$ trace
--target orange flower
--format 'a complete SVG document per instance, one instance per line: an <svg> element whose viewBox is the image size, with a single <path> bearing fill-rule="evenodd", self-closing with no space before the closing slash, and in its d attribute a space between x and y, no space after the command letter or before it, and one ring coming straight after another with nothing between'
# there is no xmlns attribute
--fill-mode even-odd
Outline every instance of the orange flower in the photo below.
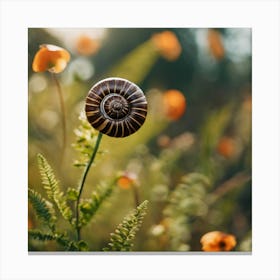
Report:
<svg viewBox="0 0 280 280"><path fill-rule="evenodd" d="M212 55L218 60L222 59L224 56L224 48L220 32L217 31L213 29L209 29L208 34L208 41L209 49Z"/></svg>
<svg viewBox="0 0 280 280"><path fill-rule="evenodd" d="M218 153L223 156L227 158L229 158L235 153L236 149L235 141L232 138L228 137L224 136L226 137L221 138L218 144L217 149Z"/></svg>
<svg viewBox="0 0 280 280"><path fill-rule="evenodd" d="M218 231L213 231L205 234L201 237L200 242L202 245L202 250L205 251L211 252L224 251L229 251L235 247L236 245L236 241L235 236Z"/></svg>
<svg viewBox="0 0 280 280"><path fill-rule="evenodd" d="M41 45L39 50L35 55L32 66L34 72L43 72L48 71L54 73L59 73L63 71L67 65L70 59L70 55L69 52L62 48L57 46L48 44L43 44L45 45Z"/></svg>
<svg viewBox="0 0 280 280"><path fill-rule="evenodd" d="M163 57L170 61L174 61L175 60L180 56L182 49L180 44L176 36L173 32L169 31L165 31L160 33L155 34L152 36L152 40L156 47L159 51Z"/></svg>
<svg viewBox="0 0 280 280"><path fill-rule="evenodd" d="M134 173L128 172L124 172L122 176L119 177L117 181L117 185L122 189L130 189L135 183L137 179L137 175Z"/></svg>
<svg viewBox="0 0 280 280"><path fill-rule="evenodd" d="M83 35L79 37L76 42L76 49L79 54L84 55L86 56L95 54L99 49L100 45L99 42L90 37L86 35Z"/></svg>
<svg viewBox="0 0 280 280"><path fill-rule="evenodd" d="M174 89L166 91L163 95L163 105L165 113L168 119L173 120L178 120L184 113L186 109L186 100L184 96L180 91Z"/></svg>

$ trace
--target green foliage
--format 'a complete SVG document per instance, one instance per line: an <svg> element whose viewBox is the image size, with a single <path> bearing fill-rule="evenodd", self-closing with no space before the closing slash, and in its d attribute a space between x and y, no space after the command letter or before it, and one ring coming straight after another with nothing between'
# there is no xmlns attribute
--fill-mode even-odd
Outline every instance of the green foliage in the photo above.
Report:
<svg viewBox="0 0 280 280"><path fill-rule="evenodd" d="M131 81L135 83L141 83L148 74L155 63L159 57L158 51L151 40L148 40L133 50L123 58L121 62L116 65L111 71L110 69L108 76L117 77L122 77Z"/></svg>
<svg viewBox="0 0 280 280"><path fill-rule="evenodd" d="M88 122L84 113L81 113L79 117L80 123L80 125L74 131L76 138L75 143L72 144L76 151L78 151L80 155L79 159L75 160L74 162L74 166L79 167L85 167L87 164L92 154L93 150L93 148L97 140L98 135L98 131L94 129L93 128ZM97 152L101 154L101 151Z"/></svg>
<svg viewBox="0 0 280 280"><path fill-rule="evenodd" d="M69 206L67 205L67 201L70 201L78 203L79 194L77 189L72 188L68 188L65 196L60 190L59 184L55 177L53 170L45 158L40 154L38 154L38 163L43 187L46 191L49 198L54 203L64 219L70 222L70 224L80 230L84 226L90 221L101 205L112 193L115 182L98 187L93 193L90 199L85 200L81 203L79 203L79 209L81 214L81 218L78 224L76 221ZM80 239L80 235L77 242L72 241L64 234L57 233L55 227L54 223L57 219L52 203L46 200L38 193L31 189L29 191L29 199L35 210L38 217L44 221L49 227L52 233L45 233L38 230L30 231L30 237L41 241L54 240L66 250L77 251L87 251L89 248L86 242Z"/></svg>
<svg viewBox="0 0 280 280"><path fill-rule="evenodd" d="M59 245L63 247L64 250L69 251L86 251L88 250L88 246L85 241L81 241L77 242L69 240L64 234L56 233L44 233L39 230L29 230L28 234L30 238L44 242L45 241L56 241Z"/></svg>
<svg viewBox="0 0 280 280"><path fill-rule="evenodd" d="M201 148L200 152L199 165L202 169L202 173L203 173L210 177L211 180L215 175L215 166L212 161L213 152L215 151L219 140L224 133L230 121L232 116L233 107L230 103L230 105L224 107L219 110L213 112L209 115L207 117L201 128Z"/></svg>
<svg viewBox="0 0 280 280"><path fill-rule="evenodd" d="M30 237L36 240L45 241L55 240L56 238L54 234L46 233L44 233L39 230L29 230L28 233L29 237Z"/></svg>
<svg viewBox="0 0 280 280"><path fill-rule="evenodd" d="M202 174L196 173L190 173L182 178L180 183L176 187L170 194L166 208L164 209L164 213L165 217L169 219L169 234L171 242L171 246L173 250L178 250L181 248L188 248L187 244L190 237L191 228L191 224L195 218L203 216L207 214L208 208L206 201L207 190L210 186L208 178Z"/></svg>
<svg viewBox="0 0 280 280"><path fill-rule="evenodd" d="M46 224L53 230L55 229L55 223L57 219L52 203L43 198L41 195L34 190L29 188L28 191L28 198L34 209L37 216Z"/></svg>
<svg viewBox="0 0 280 280"><path fill-rule="evenodd" d="M115 180L113 183L109 184L104 184L100 186L94 191L93 192L90 199L87 199L81 202L80 206L81 216L80 222L80 226L83 226L87 224L93 217L100 207L103 202L108 198L110 197L112 193L115 186Z"/></svg>
<svg viewBox="0 0 280 280"><path fill-rule="evenodd" d="M72 188L68 188L67 191L66 196L67 194L67 200L74 201L76 201L78 197L78 193L77 189Z"/></svg>
<svg viewBox="0 0 280 280"><path fill-rule="evenodd" d="M122 223L117 226L117 228L114 233L111 233L111 237L110 242L107 247L102 250L107 251L131 251L133 245L133 241L136 235L136 233L139 229L147 210L147 207L148 201L146 200L140 204L136 209L134 209L132 213L125 217Z"/></svg>
<svg viewBox="0 0 280 280"><path fill-rule="evenodd" d="M243 239L240 243L239 248L239 250L244 252L248 252L252 251L252 235L251 230Z"/></svg>
<svg viewBox="0 0 280 280"><path fill-rule="evenodd" d="M66 220L71 221L72 217L72 212L70 208L67 204L66 199L63 192L61 192L58 181L56 179L53 171L51 167L43 155L39 154L38 153L37 159L38 157L38 164L41 176L42 183L44 188L46 191L48 196L56 205L61 214Z"/></svg>
<svg viewBox="0 0 280 280"><path fill-rule="evenodd" d="M212 151L216 146L219 139L223 134L224 131L227 125L230 120L232 113L232 106L226 106L218 110L213 112L211 115L207 116L207 118L203 126L202 127L202 148L203 148L202 152L208 153Z"/></svg>
<svg viewBox="0 0 280 280"><path fill-rule="evenodd" d="M88 249L88 248L87 244L83 241L76 242L68 239L65 235L61 234L57 234L56 237L55 241L65 249L63 250L70 251L87 251Z"/></svg>

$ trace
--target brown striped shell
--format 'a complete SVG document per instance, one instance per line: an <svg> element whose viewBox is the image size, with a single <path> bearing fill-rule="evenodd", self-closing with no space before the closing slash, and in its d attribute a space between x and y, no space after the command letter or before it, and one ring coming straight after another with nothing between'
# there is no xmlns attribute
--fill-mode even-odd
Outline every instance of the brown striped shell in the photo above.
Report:
<svg viewBox="0 0 280 280"><path fill-rule="evenodd" d="M127 80L120 78L107 78L95 84L90 90L86 99L86 104L85 108L87 119L91 125L102 133L112 137L126 137L134 133L142 126L145 121L147 113L147 102L144 94L140 88L135 84Z"/></svg>

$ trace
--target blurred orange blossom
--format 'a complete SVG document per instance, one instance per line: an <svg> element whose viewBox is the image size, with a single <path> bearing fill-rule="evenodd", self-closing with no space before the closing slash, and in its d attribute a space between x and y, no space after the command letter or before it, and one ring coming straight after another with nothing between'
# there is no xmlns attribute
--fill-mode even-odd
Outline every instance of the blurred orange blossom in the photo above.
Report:
<svg viewBox="0 0 280 280"><path fill-rule="evenodd" d="M221 35L220 32L213 29L209 29L208 32L208 41L209 49L212 55L218 60L222 59L224 57L224 53L225 53Z"/></svg>
<svg viewBox="0 0 280 280"><path fill-rule="evenodd" d="M63 71L66 67L70 59L70 55L68 51L60 47L54 45L48 44L42 44L44 45L40 45L40 48L35 55L32 65L32 68L34 72L43 72L48 71L54 73L59 73Z"/></svg>
<svg viewBox="0 0 280 280"><path fill-rule="evenodd" d="M159 147L163 148L167 148L170 144L171 140L169 136L167 135L160 135L157 139L157 143Z"/></svg>
<svg viewBox="0 0 280 280"><path fill-rule="evenodd" d="M135 173L129 172L125 172L118 178L117 183L117 185L122 189L127 190L125 189L129 189L136 183L137 177L137 175Z"/></svg>
<svg viewBox="0 0 280 280"><path fill-rule="evenodd" d="M174 61L175 60L180 56L182 49L180 44L174 32L168 31L163 31L163 32L155 34L152 36L152 40L154 44L160 53L163 57L170 61Z"/></svg>
<svg viewBox="0 0 280 280"><path fill-rule="evenodd" d="M229 251L233 249L236 245L236 239L233 235L218 231L213 231L205 234L201 237L200 242L202 245L202 250L205 251L213 252L218 251Z"/></svg>
<svg viewBox="0 0 280 280"><path fill-rule="evenodd" d="M79 54L87 56L95 54L99 49L100 45L98 41L86 35L82 35L77 39L76 44L76 49Z"/></svg>
<svg viewBox="0 0 280 280"><path fill-rule="evenodd" d="M221 155L227 158L229 158L234 155L234 154L236 150L236 144L234 140L230 137L224 136L219 141L217 147L217 152Z"/></svg>
<svg viewBox="0 0 280 280"><path fill-rule="evenodd" d="M166 91L163 95L163 102L164 112L167 118L171 120L178 120L184 113L186 109L186 100L182 92L178 90L173 89Z"/></svg>

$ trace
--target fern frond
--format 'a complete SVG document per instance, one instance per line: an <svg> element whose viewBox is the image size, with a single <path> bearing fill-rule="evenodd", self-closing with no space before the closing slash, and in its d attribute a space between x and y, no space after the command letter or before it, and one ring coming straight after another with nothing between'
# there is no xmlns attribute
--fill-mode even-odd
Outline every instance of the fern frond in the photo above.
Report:
<svg viewBox="0 0 280 280"><path fill-rule="evenodd" d="M76 242L70 240L65 236L62 234L57 234L55 238L56 242L64 248L64 250L69 251L80 251L78 246Z"/></svg>
<svg viewBox="0 0 280 280"><path fill-rule="evenodd" d="M93 217L100 207L103 202L108 198L110 197L113 191L114 185L115 187L115 182L113 182L113 183L98 187L97 190L92 193L91 199L86 200L80 204L81 217L80 221L80 225L83 226L87 224Z"/></svg>
<svg viewBox="0 0 280 280"><path fill-rule="evenodd" d="M32 238L36 240L45 241L55 240L56 239L55 235L47 233L44 233L38 230L30 230L28 231L28 235L31 239Z"/></svg>
<svg viewBox="0 0 280 280"><path fill-rule="evenodd" d="M136 233L139 229L142 223L142 222L147 210L147 206L148 202L146 199L144 202L139 205L136 209L134 209L132 213L125 217L122 223L117 226L117 228L114 233L111 233L110 243L109 241L108 247L104 248L103 251L131 251L133 245L133 241L136 235Z"/></svg>
<svg viewBox="0 0 280 280"><path fill-rule="evenodd" d="M188 242L190 238L191 230L191 224L195 218L207 215L208 207L206 202L206 198L207 190L210 186L210 182L208 178L202 174L198 173L190 173L183 177L182 177L181 181L171 193L169 197L167 205L163 212L164 216L168 219L169 223L168 228L168 232L170 239L170 243L173 250L178 250L182 247L188 246Z"/></svg>
<svg viewBox="0 0 280 280"><path fill-rule="evenodd" d="M55 241L67 251L88 251L88 246L86 242L84 241L80 241L78 242L72 241L67 237L63 234L57 233L50 234L52 233L44 233L39 230L30 230L29 229L28 234L30 238L44 242L45 241Z"/></svg>
<svg viewBox="0 0 280 280"><path fill-rule="evenodd" d="M37 216L46 224L47 224L53 231L55 227L55 223L57 219L53 206L53 204L42 197L39 193L34 190L29 188L28 191L28 198L34 209Z"/></svg>
<svg viewBox="0 0 280 280"><path fill-rule="evenodd" d="M63 218L71 222L73 214L70 208L67 204L66 199L63 192L60 191L59 183L58 182L55 177L53 170L43 155L39 154L38 153L37 159L38 157L38 164L41 176L42 183L44 188L46 191L49 198L50 199L55 203Z"/></svg>

